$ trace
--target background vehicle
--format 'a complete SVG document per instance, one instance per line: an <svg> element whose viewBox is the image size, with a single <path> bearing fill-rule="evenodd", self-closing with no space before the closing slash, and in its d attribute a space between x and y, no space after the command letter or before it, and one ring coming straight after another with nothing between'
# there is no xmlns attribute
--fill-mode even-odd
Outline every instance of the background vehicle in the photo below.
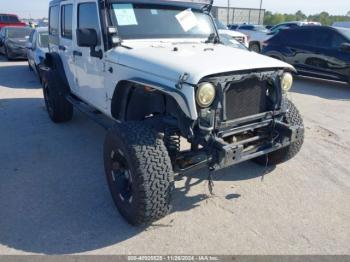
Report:
<svg viewBox="0 0 350 262"><path fill-rule="evenodd" d="M26 43L28 39L32 29L23 27L3 27L0 32L0 53L4 54L7 59L25 59L27 58L26 49Z"/></svg>
<svg viewBox="0 0 350 262"><path fill-rule="evenodd" d="M241 24L236 30L243 33L248 36L249 42L249 48L250 50L255 52L260 53L262 49L262 43L266 40L272 36L268 36L269 31L263 26L261 25L245 24Z"/></svg>
<svg viewBox="0 0 350 262"><path fill-rule="evenodd" d="M66 122L72 119L73 105L90 116L108 129L104 145L104 167L109 188L116 206L127 221L134 225L152 222L166 215L171 207L171 195L174 188L174 174L190 172L198 168L206 167L213 171L252 159L263 166L276 165L289 160L299 152L303 142L303 125L301 116L293 103L286 98L286 94L291 87L293 67L281 61L251 52L226 46L220 43L220 37L210 14L212 1L187 2L156 0L115 2L111 5L103 6L99 0L58 0L50 2L49 40L49 51L44 62L43 93L49 117L54 123ZM179 143L182 137L191 144L190 150L184 150Z"/></svg>
<svg viewBox="0 0 350 262"><path fill-rule="evenodd" d="M336 27L350 28L350 21L346 22L337 22L333 23L333 25L331 26Z"/></svg>
<svg viewBox="0 0 350 262"><path fill-rule="evenodd" d="M31 33L26 46L27 48L27 57L30 70L33 70L38 76L41 82L41 74L39 69L39 65L42 64L42 63L45 58L45 56L48 51L48 45L49 41L48 34L48 28L44 27L40 27L42 28L37 28L31 32Z"/></svg>
<svg viewBox="0 0 350 262"><path fill-rule="evenodd" d="M232 38L232 36L224 34L220 34L219 32L220 36L220 42L225 45L235 48L243 49L248 51L249 49L243 44L239 42Z"/></svg>
<svg viewBox="0 0 350 262"><path fill-rule="evenodd" d="M22 27L26 26L26 24L21 22L20 21L16 15L10 14L0 14L0 30L2 27L9 26L19 26L17 27L24 26Z"/></svg>
<svg viewBox="0 0 350 262"><path fill-rule="evenodd" d="M288 29L295 28L301 26L308 26L312 25L316 26L321 26L321 23L317 22L296 21L295 21L293 21L289 22L281 23L270 28L270 32L267 34L272 35L274 35L278 33L281 29Z"/></svg>
<svg viewBox="0 0 350 262"><path fill-rule="evenodd" d="M240 32L229 29L228 28L228 27L223 24L220 20L216 19L213 20L215 21L219 34L223 34L227 36L229 36L245 46L248 47L248 39L246 35Z"/></svg>
<svg viewBox="0 0 350 262"><path fill-rule="evenodd" d="M299 74L303 75L319 77L320 78L350 82L350 29L336 28L324 26L308 26L306 27L300 27L293 29L281 30L277 35L266 41L263 53L267 55L281 60L291 64L297 69Z"/></svg>

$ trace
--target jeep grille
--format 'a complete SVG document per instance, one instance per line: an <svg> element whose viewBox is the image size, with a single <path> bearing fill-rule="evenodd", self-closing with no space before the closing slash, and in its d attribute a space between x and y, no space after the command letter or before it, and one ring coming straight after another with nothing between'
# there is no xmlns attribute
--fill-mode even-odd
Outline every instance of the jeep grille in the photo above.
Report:
<svg viewBox="0 0 350 262"><path fill-rule="evenodd" d="M226 116L227 120L231 120L261 113L268 111L268 104L267 94L268 90L266 81L262 81L256 78L249 78L241 82L236 82L228 83L228 88L225 94L225 105Z"/></svg>

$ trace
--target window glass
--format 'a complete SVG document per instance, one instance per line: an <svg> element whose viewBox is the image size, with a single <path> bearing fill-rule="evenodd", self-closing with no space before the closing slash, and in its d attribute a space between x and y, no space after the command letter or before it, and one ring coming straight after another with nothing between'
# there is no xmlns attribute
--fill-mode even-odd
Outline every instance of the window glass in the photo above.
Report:
<svg viewBox="0 0 350 262"><path fill-rule="evenodd" d="M29 42L32 43L33 43L33 39L35 32L34 30L33 30L30 35L29 38Z"/></svg>
<svg viewBox="0 0 350 262"><path fill-rule="evenodd" d="M20 22L16 16L8 16L8 22L11 23L16 23Z"/></svg>
<svg viewBox="0 0 350 262"><path fill-rule="evenodd" d="M214 25L210 16L199 10L192 9L187 9L184 7L170 6L158 4L130 3L112 4L112 23L117 26L119 35L124 39L135 39L170 38L207 38L210 34L215 33Z"/></svg>
<svg viewBox="0 0 350 262"><path fill-rule="evenodd" d="M240 25L239 29L244 30L252 30L255 28L253 26L245 25L241 26Z"/></svg>
<svg viewBox="0 0 350 262"><path fill-rule="evenodd" d="M57 36L59 31L59 6L54 6L50 8L50 12L49 17L50 15L49 27L49 31L50 35Z"/></svg>
<svg viewBox="0 0 350 262"><path fill-rule="evenodd" d="M9 27L7 30L7 37L10 38L27 39L28 39L30 34L32 30L33 29L27 28L23 28Z"/></svg>
<svg viewBox="0 0 350 262"><path fill-rule="evenodd" d="M82 3L84 4L79 4L78 9L78 28L84 28L95 29L98 35L100 31L98 15L97 11L97 7L95 3Z"/></svg>
<svg viewBox="0 0 350 262"><path fill-rule="evenodd" d="M39 35L39 40L40 44L39 42L40 47L44 48L48 48L49 43L49 39L48 34L47 32L41 32Z"/></svg>
<svg viewBox="0 0 350 262"><path fill-rule="evenodd" d="M337 49L341 48L342 44L347 42L347 40L343 36L338 33L333 32L333 35L331 43L331 48Z"/></svg>
<svg viewBox="0 0 350 262"><path fill-rule="evenodd" d="M70 5L64 5L62 6L61 21L61 31L62 37L70 39L72 39L72 21L73 9L73 5L69 4Z"/></svg>

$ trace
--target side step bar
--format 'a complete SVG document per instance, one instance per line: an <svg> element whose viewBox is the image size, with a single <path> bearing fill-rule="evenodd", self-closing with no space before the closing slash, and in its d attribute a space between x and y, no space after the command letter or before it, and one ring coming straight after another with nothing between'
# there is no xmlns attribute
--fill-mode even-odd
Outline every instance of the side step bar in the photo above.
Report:
<svg viewBox="0 0 350 262"><path fill-rule="evenodd" d="M107 117L99 111L93 108L79 99L69 94L66 98L74 107L86 115L95 122L100 125L107 130L113 127L115 122L111 119Z"/></svg>

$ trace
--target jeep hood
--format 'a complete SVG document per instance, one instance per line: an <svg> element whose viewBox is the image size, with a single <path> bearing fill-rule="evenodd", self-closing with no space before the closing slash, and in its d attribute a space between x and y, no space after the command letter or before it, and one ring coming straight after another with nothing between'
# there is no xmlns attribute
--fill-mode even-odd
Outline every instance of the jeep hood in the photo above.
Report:
<svg viewBox="0 0 350 262"><path fill-rule="evenodd" d="M126 41L122 44L131 48L117 47L111 58L115 55L119 64L135 69L175 81L179 79L182 74L187 73L190 77L185 81L191 84L196 84L205 76L236 71L260 69L272 69L282 68L292 70L295 69L290 65L278 60L252 52L219 44L191 43L172 43L137 41Z"/></svg>

